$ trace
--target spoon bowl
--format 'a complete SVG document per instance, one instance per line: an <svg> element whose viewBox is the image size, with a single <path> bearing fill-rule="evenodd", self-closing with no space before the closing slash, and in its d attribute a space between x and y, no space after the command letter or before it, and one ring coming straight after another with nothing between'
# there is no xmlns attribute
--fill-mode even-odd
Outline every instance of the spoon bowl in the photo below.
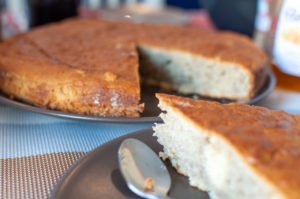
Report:
<svg viewBox="0 0 300 199"><path fill-rule="evenodd" d="M171 178L169 173L165 165L155 152L142 142L136 139L126 139L121 144L118 152L119 164L120 169L123 176L130 190L136 194L144 198L152 199L163 198L168 198L167 194L171 186Z"/></svg>

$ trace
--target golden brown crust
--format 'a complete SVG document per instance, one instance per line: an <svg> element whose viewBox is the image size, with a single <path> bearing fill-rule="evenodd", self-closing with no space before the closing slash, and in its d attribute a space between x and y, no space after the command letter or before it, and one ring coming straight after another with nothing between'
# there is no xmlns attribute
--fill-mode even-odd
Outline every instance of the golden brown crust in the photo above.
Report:
<svg viewBox="0 0 300 199"><path fill-rule="evenodd" d="M226 62L233 62L249 69L254 72L258 70L267 63L267 58L264 52L258 49L248 37L231 32L210 32L197 29L180 26L162 25L150 25L142 24L139 28L143 30L138 32L140 41L145 44L162 46L165 48L182 50L206 57Z"/></svg>
<svg viewBox="0 0 300 199"><path fill-rule="evenodd" d="M41 28L24 35L17 36L2 43L0 47L0 52L1 90L8 94L29 102L36 105L75 113L110 116L138 116L143 108L139 103L140 97L138 70L138 59L135 47L131 41L124 38L119 40L110 40L104 43L105 39L101 35L96 38L94 37L100 33L91 28L93 24L76 22L77 26L66 23ZM90 30L80 31L79 28L87 28L90 27Z"/></svg>
<svg viewBox="0 0 300 199"><path fill-rule="evenodd" d="M181 114L196 126L206 129L210 132L219 136L230 143L233 148L238 151L248 165L273 186L288 199L298 199L300 194L300 139L300 116L292 115L282 111L269 110L265 108L240 104L233 104L223 105L216 102L202 101L162 94L157 94L157 96L164 105Z"/></svg>
<svg viewBox="0 0 300 199"><path fill-rule="evenodd" d="M138 57L135 45L144 44L149 44L168 49L177 49L224 62L232 62L246 69L253 80L252 88L249 92L250 99L265 77L261 72L265 70L266 56L260 51L246 38L232 33L211 33L182 27L135 24L96 20L72 19L59 23L51 24L12 38L0 44L0 68L1 82L0 89L8 94L37 105L76 113L102 115L125 116L137 116L143 107L139 105L140 91L138 71ZM120 112L113 113L119 106Z"/></svg>

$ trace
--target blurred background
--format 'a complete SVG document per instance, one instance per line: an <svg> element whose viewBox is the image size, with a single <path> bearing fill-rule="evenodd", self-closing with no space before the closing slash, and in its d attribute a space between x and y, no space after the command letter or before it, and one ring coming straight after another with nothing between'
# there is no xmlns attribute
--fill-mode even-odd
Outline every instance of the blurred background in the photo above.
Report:
<svg viewBox="0 0 300 199"><path fill-rule="evenodd" d="M94 18L94 17L115 18L120 19L125 16L130 16L132 21L139 22L166 23L187 24L197 26L208 29L212 29L233 30L253 37L254 30L255 18L257 11L258 1L254 0L167 0L1 0L2 37L7 37L16 33L28 30L29 28L75 16Z"/></svg>

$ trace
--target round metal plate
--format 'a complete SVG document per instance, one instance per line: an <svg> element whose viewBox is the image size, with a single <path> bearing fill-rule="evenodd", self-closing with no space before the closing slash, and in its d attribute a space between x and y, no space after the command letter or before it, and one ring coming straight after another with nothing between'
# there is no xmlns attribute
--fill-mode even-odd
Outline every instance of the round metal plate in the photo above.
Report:
<svg viewBox="0 0 300 199"><path fill-rule="evenodd" d="M77 162L63 177L54 190L51 198L60 199L97 199L101 198L114 199L125 199L129 198L131 199L140 198L128 189L118 167L117 156L117 152L120 145L123 140L129 138L135 138L140 140L146 144L157 153L162 150L162 147L157 143L156 138L152 136L153 132L152 129L147 129L135 133L129 134L111 141L108 143L99 147ZM178 174L167 160L166 165L171 175L172 183L169 195L174 198L205 199L209 199L208 194L190 186L189 185L187 177Z"/></svg>

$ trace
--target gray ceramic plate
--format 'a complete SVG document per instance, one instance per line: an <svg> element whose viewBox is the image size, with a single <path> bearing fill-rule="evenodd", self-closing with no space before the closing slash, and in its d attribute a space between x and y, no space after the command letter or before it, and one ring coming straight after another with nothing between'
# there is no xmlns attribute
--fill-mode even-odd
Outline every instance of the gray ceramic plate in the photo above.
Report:
<svg viewBox="0 0 300 199"><path fill-rule="evenodd" d="M159 122L161 121L158 116L160 112L157 106L158 101L155 97L155 92L161 92L166 93L166 91L161 90L158 88L146 86L142 86L142 102L145 103L145 109L140 118L112 117L102 117L83 115L69 113L47 109L31 105L24 102L19 101L11 99L4 95L0 93L0 103L7 104L19 108L43 114L65 118L72 119L84 120L89 121L106 122L123 123L136 123L155 122ZM239 103L254 104L266 97L274 88L276 80L274 73L269 73L268 78L264 86L260 90L255 97L250 100L246 101L236 101ZM233 102L226 100L216 100L224 103ZM214 99L205 98L198 96L196 97L200 99L215 100ZM168 92L171 94L179 94L177 93L172 93ZM191 95L187 97L192 97Z"/></svg>
<svg viewBox="0 0 300 199"><path fill-rule="evenodd" d="M101 198L110 199L124 199L131 198L129 199L140 198L135 195L128 189L118 168L117 155L118 148L123 140L127 138L135 138L140 140L148 145L157 153L161 150L161 146L157 143L156 139L152 135L153 131L151 129L147 129L118 138L96 149L90 153L71 168L62 179L54 190L52 196L53 199L97 199ZM171 166L169 162L166 163L172 179L172 184L170 192L170 196L174 198L205 199L209 199L208 195L204 192L200 191L195 188L189 186L187 178L177 173Z"/></svg>

